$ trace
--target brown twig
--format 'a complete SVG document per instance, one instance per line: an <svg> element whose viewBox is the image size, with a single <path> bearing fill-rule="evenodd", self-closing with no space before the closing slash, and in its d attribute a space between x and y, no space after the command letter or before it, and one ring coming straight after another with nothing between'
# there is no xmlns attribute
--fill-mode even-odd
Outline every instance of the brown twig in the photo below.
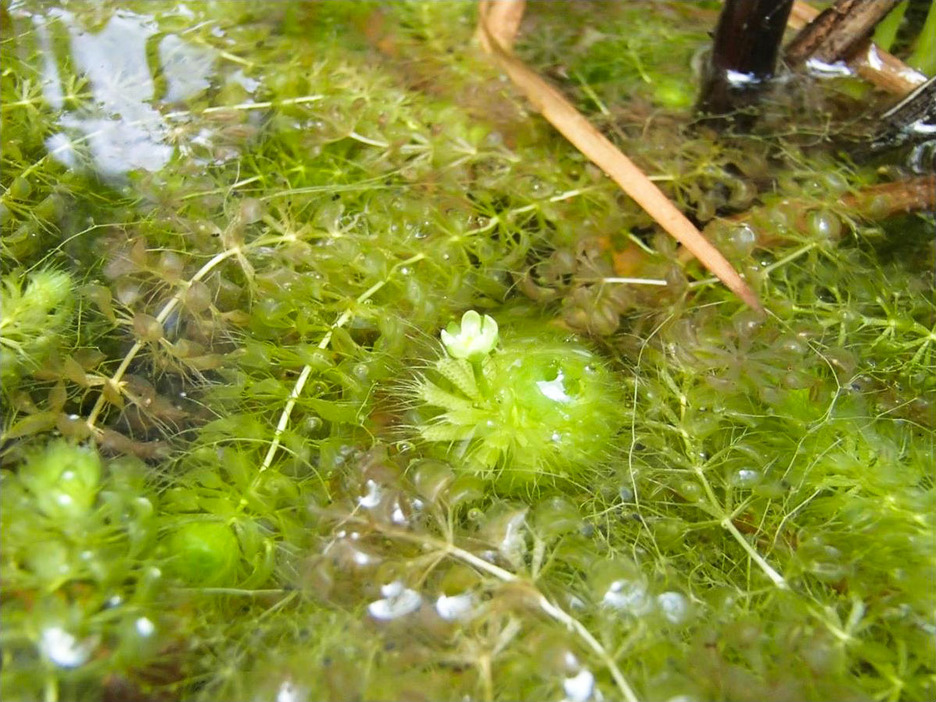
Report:
<svg viewBox="0 0 936 702"><path fill-rule="evenodd" d="M607 174L659 224L697 258L710 271L750 307L761 312L762 307L756 295L727 260L699 231L649 178L605 137L552 86L510 53L500 39L512 43L522 10L522 0L485 0L479 4L479 32L484 35L483 46L499 63L514 83L541 114L580 151ZM509 18L510 26L491 27L491 20ZM511 3L513 8L504 8Z"/></svg>
<svg viewBox="0 0 936 702"><path fill-rule="evenodd" d="M479 4L479 15L482 19L479 23L476 35L486 53L493 53L495 48L488 40L488 33L492 36L496 43L506 51L512 51L525 9L526 0L482 0ZM486 24L486 31L481 25Z"/></svg>
<svg viewBox="0 0 936 702"><path fill-rule="evenodd" d="M857 44L846 62L859 76L881 89L893 94L902 96L907 94L926 81L926 76L905 64L897 58L867 39ZM796 0L787 24L794 29L802 29L819 16L820 12L801 0Z"/></svg>
<svg viewBox="0 0 936 702"><path fill-rule="evenodd" d="M801 31L786 48L786 58L791 65L798 65L812 59L828 63L846 59L857 46L861 42L869 37L876 24L895 7L899 0L836 0L834 5L823 11Z"/></svg>
<svg viewBox="0 0 936 702"><path fill-rule="evenodd" d="M901 214L932 211L936 210L936 174L911 179L876 185L843 196L840 200L841 204L863 218L878 220Z"/></svg>

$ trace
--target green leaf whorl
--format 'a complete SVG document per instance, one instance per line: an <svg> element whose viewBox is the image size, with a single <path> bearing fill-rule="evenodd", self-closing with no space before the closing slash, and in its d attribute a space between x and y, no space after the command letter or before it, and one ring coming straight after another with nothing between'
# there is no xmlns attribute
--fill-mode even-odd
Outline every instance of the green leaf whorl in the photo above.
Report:
<svg viewBox="0 0 936 702"><path fill-rule="evenodd" d="M446 356L435 362L433 372L420 378L416 386L417 399L434 414L418 431L422 439L440 446L447 444L447 457L486 478L494 480L504 490L521 490L574 478L603 462L611 454L611 445L625 418L624 403L612 374L597 355L578 342L557 336L507 336L501 339L501 346L475 361Z"/></svg>

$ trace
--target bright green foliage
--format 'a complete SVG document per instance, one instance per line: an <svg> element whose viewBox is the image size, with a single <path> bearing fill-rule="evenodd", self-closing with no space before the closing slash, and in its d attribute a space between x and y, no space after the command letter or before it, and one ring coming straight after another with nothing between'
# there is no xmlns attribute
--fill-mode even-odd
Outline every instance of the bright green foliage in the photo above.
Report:
<svg viewBox="0 0 936 702"><path fill-rule="evenodd" d="M164 586L160 568L151 556L156 534L154 495L145 481L143 466L127 458L111 462L105 467L95 450L58 440L41 449L29 449L18 463L2 470L2 575L5 593L2 607L4 666L3 699L97 699L104 673L132 679L141 663L148 660L166 643L169 618L156 607L156 595Z"/></svg>
<svg viewBox="0 0 936 702"><path fill-rule="evenodd" d="M204 523L196 522L181 526L170 536L168 542L169 564L173 572L189 583L197 585L208 585L231 584L240 556L237 540L227 525L220 523Z"/></svg>
<svg viewBox="0 0 936 702"><path fill-rule="evenodd" d="M0 291L0 375L4 388L11 388L29 370L34 369L62 342L61 336L66 333L71 317L73 291L71 278L67 273L49 270L42 270L26 276L19 272L12 272L4 278Z"/></svg>
<svg viewBox="0 0 936 702"><path fill-rule="evenodd" d="M465 335L467 312L458 337L442 332L448 355L434 363L435 379L423 378L413 391L419 400L440 413L427 419L417 430L425 441L448 444L452 459L484 477L493 477L502 488L517 489L571 479L582 472L594 470L608 455L612 440L624 421L622 397L616 392L613 377L600 358L580 344L545 333L542 337L506 334L501 345L495 349L497 326L489 317L484 321L494 329L494 343L488 343L469 360L463 359L461 337Z"/></svg>
<svg viewBox="0 0 936 702"><path fill-rule="evenodd" d="M840 138L871 128L882 103L849 97L855 82L786 79L762 105L753 134L718 134L692 121L697 69L718 2L529 2L516 52L567 94L697 222L758 291L769 314L756 318L675 246L646 215L535 114L474 44L474 2L117 2L53 4L29 0L2 6L0 269L2 276L2 671L3 700L533 700L918 700L935 698L936 328L932 215L883 216L886 204L843 205L867 187L908 176L896 155L857 165ZM915 49L905 22L891 48L904 58Z"/></svg>
<svg viewBox="0 0 936 702"><path fill-rule="evenodd" d="M31 498L45 517L53 521L58 521L70 527L80 527L81 522L88 514L97 496L101 474L101 462L97 453L90 450L72 447L64 443L51 444L43 454L35 456L30 463L18 472L18 478L28 490Z"/></svg>

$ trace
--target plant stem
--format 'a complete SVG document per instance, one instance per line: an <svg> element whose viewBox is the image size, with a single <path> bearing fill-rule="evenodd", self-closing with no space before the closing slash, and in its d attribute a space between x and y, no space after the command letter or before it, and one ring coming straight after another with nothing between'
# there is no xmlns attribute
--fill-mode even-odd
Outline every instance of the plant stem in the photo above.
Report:
<svg viewBox="0 0 936 702"><path fill-rule="evenodd" d="M907 64L919 70L927 75L931 75L936 72L936 3L932 3L922 29L917 37L912 55L907 59Z"/></svg>
<svg viewBox="0 0 936 702"><path fill-rule="evenodd" d="M258 477L270 467L281 443L282 436L288 426L291 414L312 371L312 366L306 365L302 370L292 390L275 429L274 436L263 461L258 471ZM385 279L374 284L354 301L356 305L360 305L379 291L392 277L400 267L413 264L425 258L425 254L417 254L407 259L399 262L392 267ZM327 348L331 341L334 331L344 326L352 318L352 312L349 308L343 312L323 337L317 346L321 350Z"/></svg>
<svg viewBox="0 0 936 702"><path fill-rule="evenodd" d="M537 603L540 609L551 618L575 632L600 659L608 669L614 681L626 702L639 702L639 699L609 652L580 621L552 602L536 588L535 583L529 582L530 587L537 593ZM453 544L436 540L432 538L394 529L381 528L381 532L386 536L437 548L446 554L496 578L505 582L525 582L525 579L505 569L491 563ZM369 522L368 526L376 526Z"/></svg>
<svg viewBox="0 0 936 702"><path fill-rule="evenodd" d="M730 519L727 517L721 521L721 526L729 531L750 557L779 589L788 589L788 585L785 579L772 567L765 560L751 545L738 530Z"/></svg>
<svg viewBox="0 0 936 702"><path fill-rule="evenodd" d="M198 270L195 275L170 298L154 319L161 324L167 319L180 303L192 283L199 281L226 259L242 253L241 247L233 247L215 255ZM108 382L119 392L120 381L135 357L144 346L146 342L136 341L124 358L116 371ZM102 390L86 421L87 427L93 431L106 400ZM262 245L269 245L285 237L262 237L243 248L251 248Z"/></svg>
<svg viewBox="0 0 936 702"><path fill-rule="evenodd" d="M485 377L483 369L483 365L485 357L476 357L469 360L473 373L475 382L479 392L482 397L489 397L489 386Z"/></svg>

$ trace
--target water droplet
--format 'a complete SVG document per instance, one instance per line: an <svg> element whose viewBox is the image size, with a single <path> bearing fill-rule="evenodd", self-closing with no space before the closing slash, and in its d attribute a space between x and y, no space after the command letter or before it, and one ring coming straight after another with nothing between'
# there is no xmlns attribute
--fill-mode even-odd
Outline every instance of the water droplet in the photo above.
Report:
<svg viewBox="0 0 936 702"><path fill-rule="evenodd" d="M146 617L140 617L135 622L135 629L142 637L150 637L155 631L155 626L153 622Z"/></svg>
<svg viewBox="0 0 936 702"><path fill-rule="evenodd" d="M80 642L72 634L57 626L52 626L43 630L40 637L39 648L43 655L56 665L65 668L74 668L83 665L88 659L95 645L94 641L88 638Z"/></svg>
<svg viewBox="0 0 936 702"><path fill-rule="evenodd" d="M636 615L643 614L650 610L651 603L645 583L639 580L630 580L620 579L612 582L602 598L602 603L614 609L627 611Z"/></svg>
<svg viewBox="0 0 936 702"><path fill-rule="evenodd" d="M289 680L285 680L280 686L277 691L276 702L302 702L306 699L305 695L301 695L300 690Z"/></svg>
<svg viewBox="0 0 936 702"><path fill-rule="evenodd" d="M737 487L750 488L758 484L762 478L760 471L746 467L735 472L731 478L731 484Z"/></svg>
<svg viewBox="0 0 936 702"><path fill-rule="evenodd" d="M366 509L371 509L375 507L380 503L382 495L382 491L379 485L374 480L367 480L366 484L368 493L358 499L358 505Z"/></svg>

